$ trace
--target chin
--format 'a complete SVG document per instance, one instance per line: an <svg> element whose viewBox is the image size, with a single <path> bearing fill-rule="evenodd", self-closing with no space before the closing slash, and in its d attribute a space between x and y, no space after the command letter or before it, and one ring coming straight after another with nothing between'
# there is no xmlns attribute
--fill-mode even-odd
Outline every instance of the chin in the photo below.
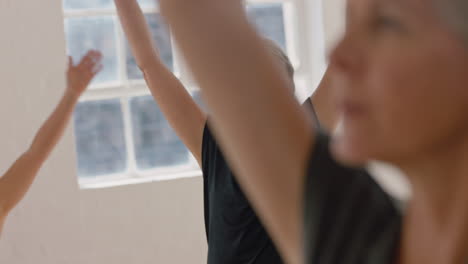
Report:
<svg viewBox="0 0 468 264"><path fill-rule="evenodd" d="M341 130L342 131L336 131L333 136L330 148L330 150L336 160L342 164L346 166L355 167L361 167L366 165L369 161L373 159L370 154L369 147L369 142L367 138L361 137L351 133L345 133Z"/></svg>

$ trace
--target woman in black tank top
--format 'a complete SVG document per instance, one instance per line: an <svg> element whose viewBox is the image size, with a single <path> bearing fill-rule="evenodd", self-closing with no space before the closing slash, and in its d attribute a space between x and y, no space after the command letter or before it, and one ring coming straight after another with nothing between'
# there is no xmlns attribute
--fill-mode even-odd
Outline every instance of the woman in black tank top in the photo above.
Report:
<svg viewBox="0 0 468 264"><path fill-rule="evenodd" d="M330 56L330 73L332 77L333 105L338 110L340 123L331 139L313 127L308 117L287 91L288 81L261 44L261 40L247 22L241 1L202 0L198 1L160 0L161 10L171 26L174 35L205 96L205 102L211 110L214 131L242 187L288 263L328 264L333 263L414 264L462 264L468 259L468 164L468 25L468 7L463 0L348 0L346 33ZM362 165L371 160L387 161L401 168L407 175L412 184L413 195L405 212L397 211L391 199L371 178Z"/></svg>

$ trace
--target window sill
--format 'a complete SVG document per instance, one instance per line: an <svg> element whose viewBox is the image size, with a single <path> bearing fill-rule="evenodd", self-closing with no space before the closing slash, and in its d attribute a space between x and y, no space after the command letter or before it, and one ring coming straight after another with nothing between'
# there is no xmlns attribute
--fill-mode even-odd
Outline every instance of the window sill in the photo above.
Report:
<svg viewBox="0 0 468 264"><path fill-rule="evenodd" d="M168 173L150 176L146 176L138 175L127 174L119 175L111 177L106 177L101 179L85 180L79 180L79 185L81 190L95 189L110 188L131 185L172 180L198 177L202 176L201 170L197 169L191 170L172 173Z"/></svg>

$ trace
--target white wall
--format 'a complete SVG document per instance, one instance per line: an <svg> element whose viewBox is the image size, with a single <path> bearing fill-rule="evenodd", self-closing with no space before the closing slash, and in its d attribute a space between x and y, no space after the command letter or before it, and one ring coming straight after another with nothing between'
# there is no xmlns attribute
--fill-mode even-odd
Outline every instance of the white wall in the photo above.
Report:
<svg viewBox="0 0 468 264"><path fill-rule="evenodd" d="M335 45L342 35L344 31L345 16L345 12L346 0L323 0L324 20L326 49L328 53Z"/></svg>
<svg viewBox="0 0 468 264"><path fill-rule="evenodd" d="M92 261L96 259L106 261L101 263L126 264L136 263L206 263L206 237L204 231L202 196L202 177L184 179L125 186L106 189L82 190L81 194L82 222L85 236L84 240L89 250L86 263L98 263Z"/></svg>
<svg viewBox="0 0 468 264"><path fill-rule="evenodd" d="M98 190L79 190L76 179L73 141L70 128L65 137L42 170L30 193L8 219L0 243L0 263L17 264L57 264L106 263L120 264L173 263L206 263L206 242L203 223L202 188L201 178L197 178L151 183ZM1 82L0 109L0 173L4 172L14 159L24 151L41 123L50 112L64 90L65 49L61 0L34 1L24 0L0 0L0 78Z"/></svg>
<svg viewBox="0 0 468 264"><path fill-rule="evenodd" d="M19 154L25 150L32 138L34 130L38 127L61 93L65 82L63 75L65 58L62 19L60 15L60 0L48 0L46 5L43 1L11 0L0 0L0 30L1 34L0 49L0 83L1 87L0 104L0 169L3 173ZM79 199L77 185L73 179L74 167L71 139L69 132L63 142L55 152L52 159L43 169L38 180L24 202L16 209L7 221L0 244L0 263L16 264L45 263L50 264L81 263L79 220Z"/></svg>

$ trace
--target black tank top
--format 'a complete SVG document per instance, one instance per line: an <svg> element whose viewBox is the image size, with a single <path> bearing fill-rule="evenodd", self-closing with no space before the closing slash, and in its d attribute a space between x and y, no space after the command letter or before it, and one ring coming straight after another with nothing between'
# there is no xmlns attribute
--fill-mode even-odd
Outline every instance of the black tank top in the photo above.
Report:
<svg viewBox="0 0 468 264"><path fill-rule="evenodd" d="M216 141L210 130L206 124L203 136L202 151L202 167L204 178L204 194L205 226L208 243L208 264L282 264L283 262L277 250L268 234L239 186ZM312 105L308 99L304 105L311 113L314 119L314 123L319 125Z"/></svg>
<svg viewBox="0 0 468 264"><path fill-rule="evenodd" d="M314 149L310 161L306 184L304 205L305 245L304 251L307 264L391 264L395 262L400 242L401 225L402 217L393 200L374 180L364 169L344 167L334 160L329 150L329 138L323 135L319 135L316 140Z"/></svg>

